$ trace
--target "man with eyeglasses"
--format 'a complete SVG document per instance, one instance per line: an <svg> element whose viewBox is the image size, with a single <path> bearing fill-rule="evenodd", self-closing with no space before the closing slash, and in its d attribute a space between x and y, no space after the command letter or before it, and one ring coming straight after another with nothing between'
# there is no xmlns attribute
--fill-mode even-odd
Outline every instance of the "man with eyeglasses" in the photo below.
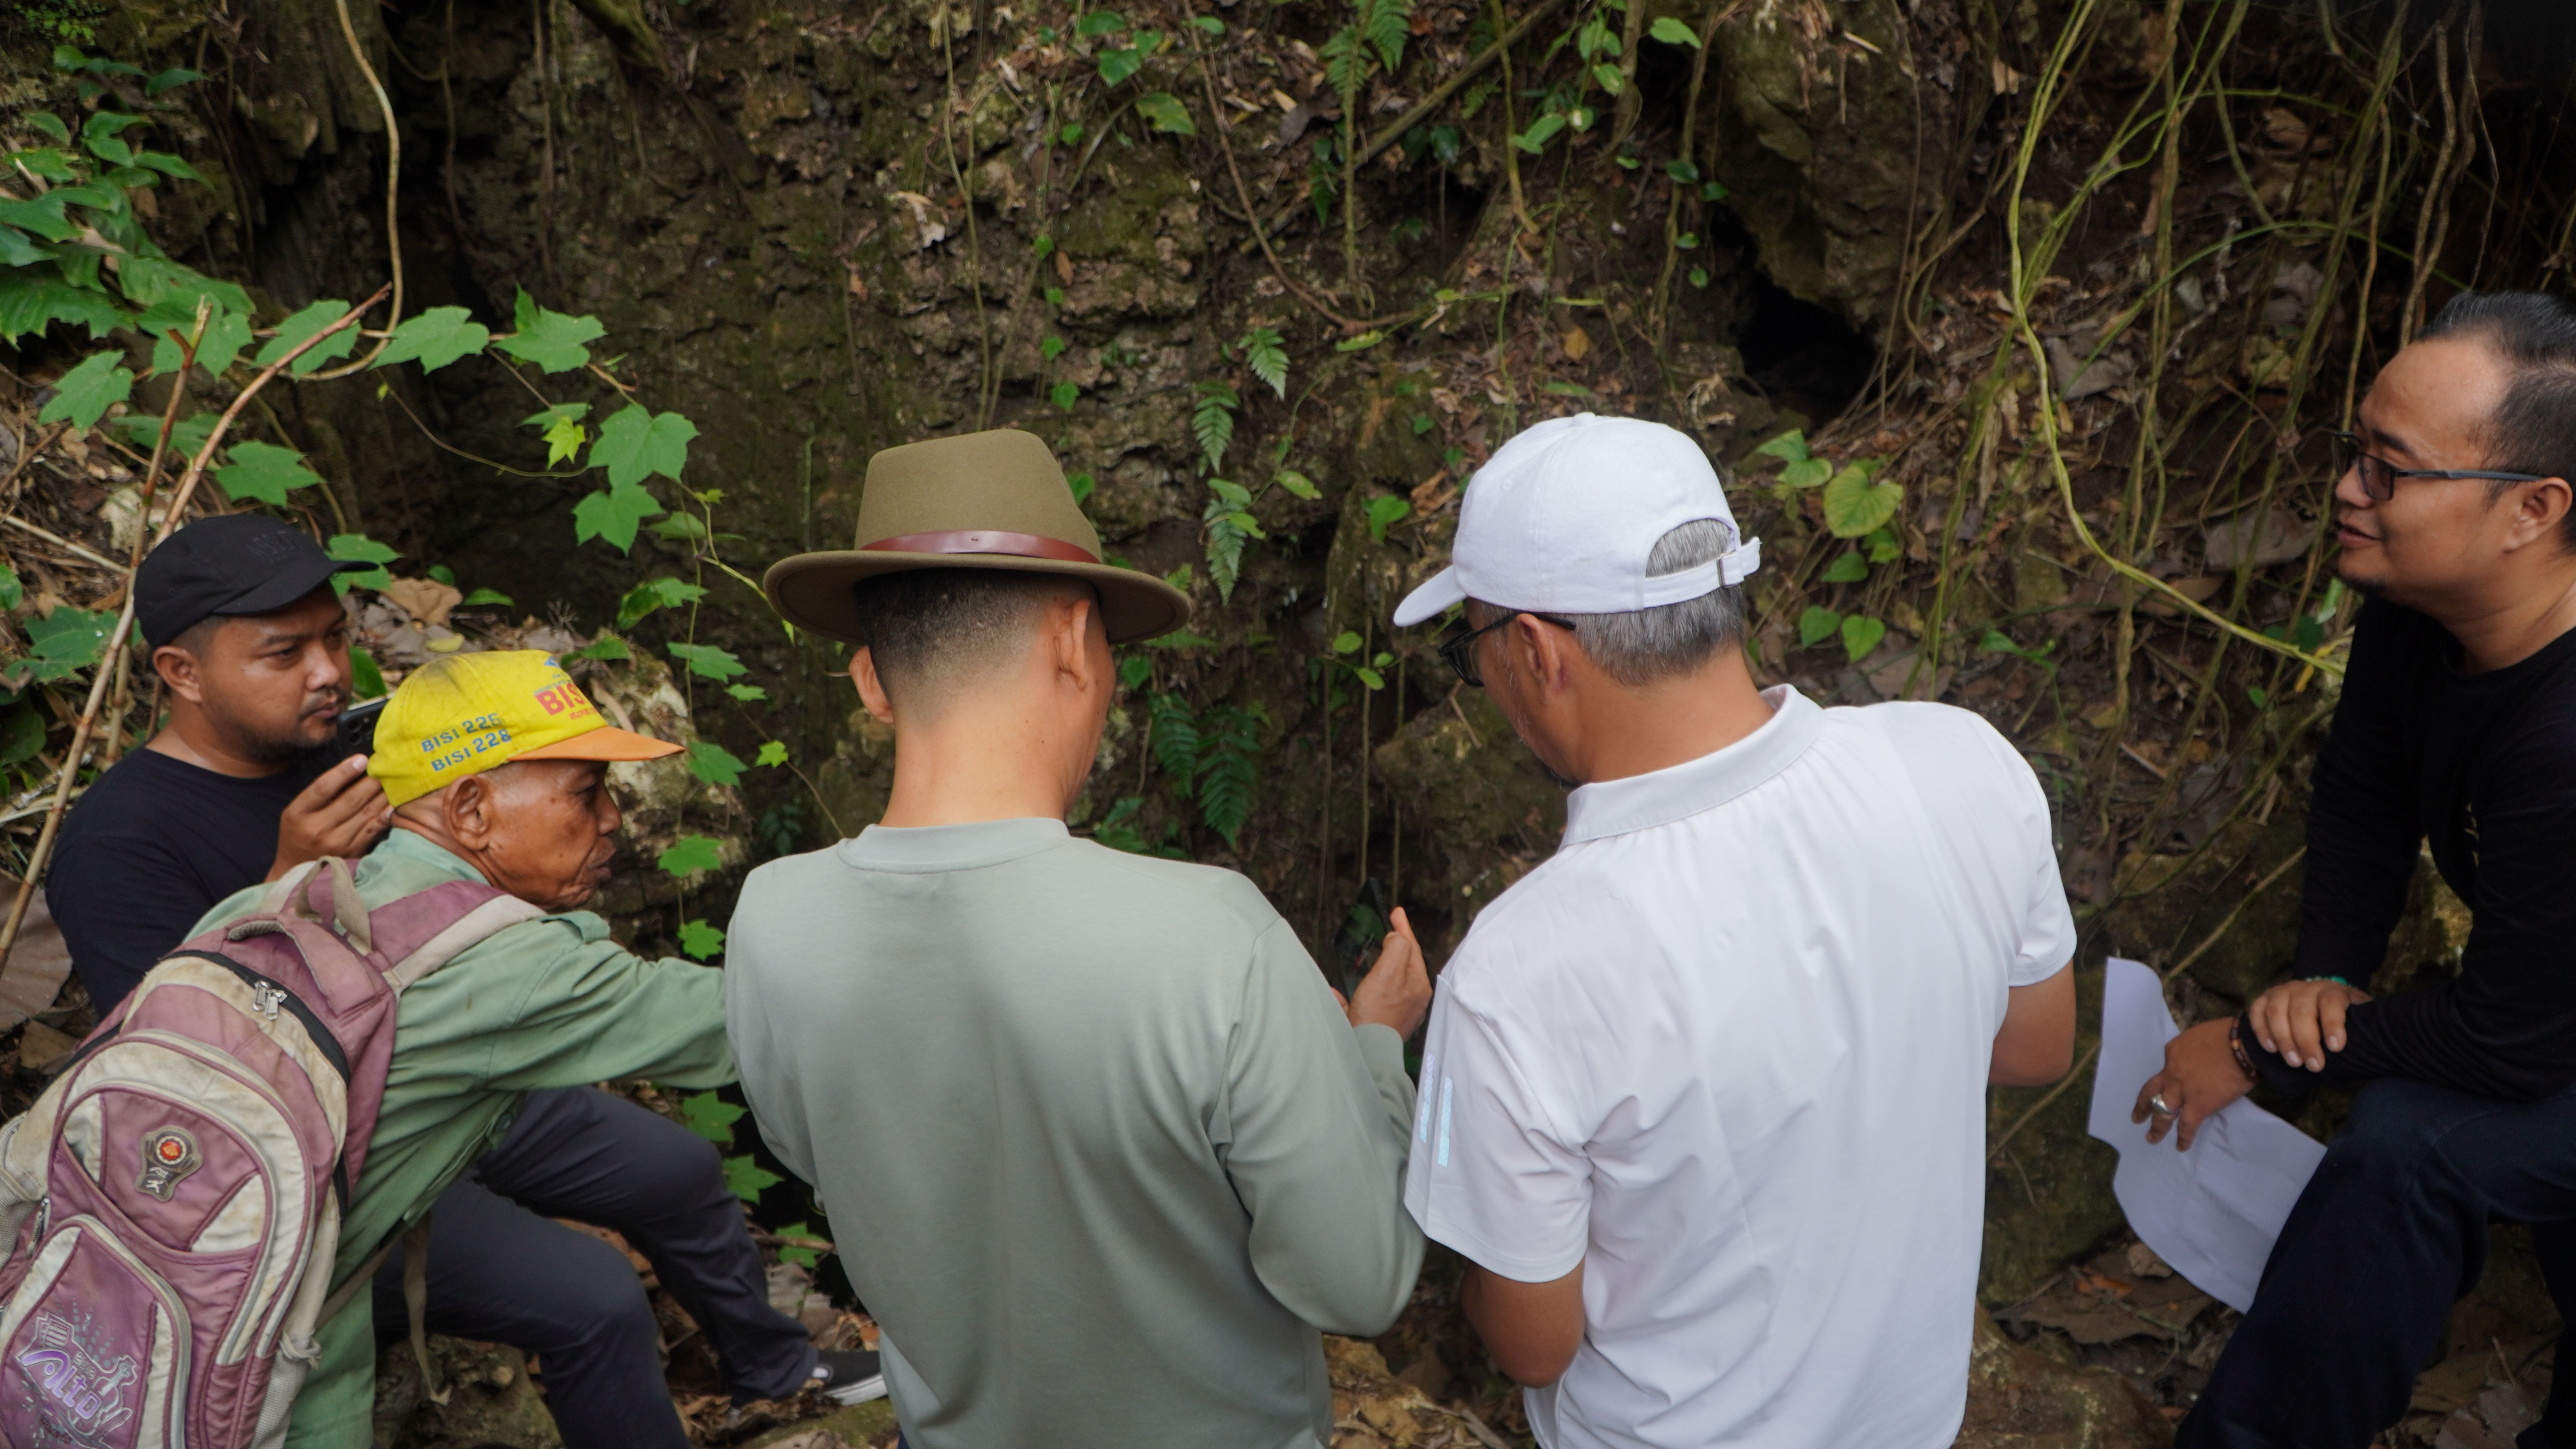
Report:
<svg viewBox="0 0 2576 1449"><path fill-rule="evenodd" d="M2564 1318L2576 1310L2576 639L2576 305L2538 293L2460 295L2380 372L2341 448L2335 494L2339 576L2366 594L2331 734L2314 768L2302 920L2291 980L2260 995L2245 1012L2182 1032L2139 1096L2136 1116L2186 1149L2198 1124L2262 1080L2296 1092L2320 1082L2364 1083L2350 1116L2284 1226L2256 1295L2178 1438L2189 1449L2360 1449L2408 1410L2414 1377L2439 1354L2452 1302L2480 1281L2490 1220L2531 1222L2544 1276ZM2379 973L2424 845L2474 919L2457 977L2375 998L2363 987ZM2576 1371L2558 1375L2545 1416L2519 1436L2520 1449L2576 1449Z"/></svg>
<svg viewBox="0 0 2576 1449"><path fill-rule="evenodd" d="M1718 477L1697 444L1668 426L1586 415L1540 423L1499 449L1468 487L1449 568L1407 597L1394 620L1412 626L1461 606L1465 617L1442 649L1465 683L1484 686L1544 770L1573 789L1561 849L1484 910L1440 977L1424 1054L1405 1202L1425 1232L1471 1260L1461 1302L1502 1370L1527 1387L1528 1420L1547 1449L1780 1445L1939 1449L1962 1423L1981 1233L1986 1085L2053 1082L2067 1070L2074 1035L2073 924L2058 876L2048 803L2028 764L1976 714L1928 702L1824 710L1787 685L1758 690L1742 650L1742 580L1759 566L1759 542L1741 540Z"/></svg>

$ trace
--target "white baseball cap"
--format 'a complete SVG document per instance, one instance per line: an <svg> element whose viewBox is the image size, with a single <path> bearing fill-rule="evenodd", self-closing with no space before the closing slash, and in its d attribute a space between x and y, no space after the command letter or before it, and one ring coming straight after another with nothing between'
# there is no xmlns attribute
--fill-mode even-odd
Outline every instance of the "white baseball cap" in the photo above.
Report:
<svg viewBox="0 0 2576 1449"><path fill-rule="evenodd" d="M1406 597L1392 616L1396 626L1417 625L1469 597L1505 609L1572 614L1624 613L1687 601L1738 583L1759 567L1760 540L1743 540L1715 471L1700 447L1675 428L1639 419L1581 414L1540 423L1509 440L1471 477L1448 567ZM1724 523L1732 546L1723 556L1678 573L1649 575L1649 557L1656 543L1672 529L1700 519Z"/></svg>

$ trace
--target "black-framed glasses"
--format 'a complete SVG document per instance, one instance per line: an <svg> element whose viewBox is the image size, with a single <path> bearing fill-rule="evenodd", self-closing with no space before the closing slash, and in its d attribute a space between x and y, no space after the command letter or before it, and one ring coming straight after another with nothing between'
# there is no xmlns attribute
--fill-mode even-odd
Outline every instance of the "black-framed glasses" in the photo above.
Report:
<svg viewBox="0 0 2576 1449"><path fill-rule="evenodd" d="M2367 451L2367 441L2349 431L2333 431L2327 435L2334 447L2335 477L2357 468L2365 494L2376 502L2391 499L2398 478L2423 478L2453 480L2482 480L2498 482L2537 481L2543 475L2489 470L2434 470L2402 468Z"/></svg>
<svg viewBox="0 0 2576 1449"><path fill-rule="evenodd" d="M1475 655L1474 643L1484 635L1502 627L1524 613L1545 623L1570 631L1577 627L1572 620L1531 611L1509 611L1485 626L1468 629L1463 616L1437 644L1437 651L1461 681L1472 687L1483 688L1484 682Z"/></svg>

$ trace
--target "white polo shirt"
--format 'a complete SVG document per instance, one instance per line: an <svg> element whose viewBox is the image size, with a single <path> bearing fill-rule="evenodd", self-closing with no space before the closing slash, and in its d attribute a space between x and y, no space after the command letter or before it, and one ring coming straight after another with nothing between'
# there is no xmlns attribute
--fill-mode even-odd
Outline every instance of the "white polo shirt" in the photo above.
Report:
<svg viewBox="0 0 2576 1449"><path fill-rule="evenodd" d="M1560 1382L1526 1396L1532 1427L1548 1449L1744 1446L1788 1449L1939 1449L1962 1423L1981 1232L1986 1075L2010 987L2036 983L2068 964L2076 936L2052 849L2049 806L2031 770L1999 732L1967 710L1917 702L1825 710L1784 685L1766 692L1775 716L1751 736L1694 762L1574 791L1561 850L1485 909L1440 978L1427 1039L1405 1201L1428 1235L1502 1276L1539 1283L1583 1267L1587 1336Z"/></svg>

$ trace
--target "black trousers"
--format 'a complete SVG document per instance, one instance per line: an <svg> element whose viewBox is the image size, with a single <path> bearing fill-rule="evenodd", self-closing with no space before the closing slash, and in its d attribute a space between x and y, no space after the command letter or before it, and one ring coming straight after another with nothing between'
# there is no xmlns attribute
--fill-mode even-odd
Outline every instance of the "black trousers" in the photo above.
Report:
<svg viewBox="0 0 2576 1449"><path fill-rule="evenodd" d="M2178 1436L2177 1449L2362 1449L2406 1412L2415 1378L2438 1354L2452 1304L2475 1288L2484 1268L2488 1226L2493 1219L2531 1223L2545 1281L2565 1321L2576 1319L2576 1087L2538 1103L2508 1103L2409 1080L2383 1079L2360 1092L2346 1133L2334 1142L2284 1225L2248 1311ZM2543 1420L2521 1436L2522 1449L2576 1449L2576 1365L2562 1362Z"/></svg>
<svg viewBox="0 0 2576 1449"><path fill-rule="evenodd" d="M593 1087L531 1091L511 1129L435 1204L428 1258L426 1327L441 1334L505 1343L539 1356L549 1408L568 1449L685 1449L688 1442L665 1388L657 1324L636 1270L614 1247L551 1219L571 1219L613 1229L651 1261L661 1281L707 1334L733 1391L745 1398L785 1396L807 1381L816 1355L802 1327L768 1305L764 1269L714 1145L648 1110ZM399 1248L375 1280L373 1309L380 1338L408 1335Z"/></svg>

